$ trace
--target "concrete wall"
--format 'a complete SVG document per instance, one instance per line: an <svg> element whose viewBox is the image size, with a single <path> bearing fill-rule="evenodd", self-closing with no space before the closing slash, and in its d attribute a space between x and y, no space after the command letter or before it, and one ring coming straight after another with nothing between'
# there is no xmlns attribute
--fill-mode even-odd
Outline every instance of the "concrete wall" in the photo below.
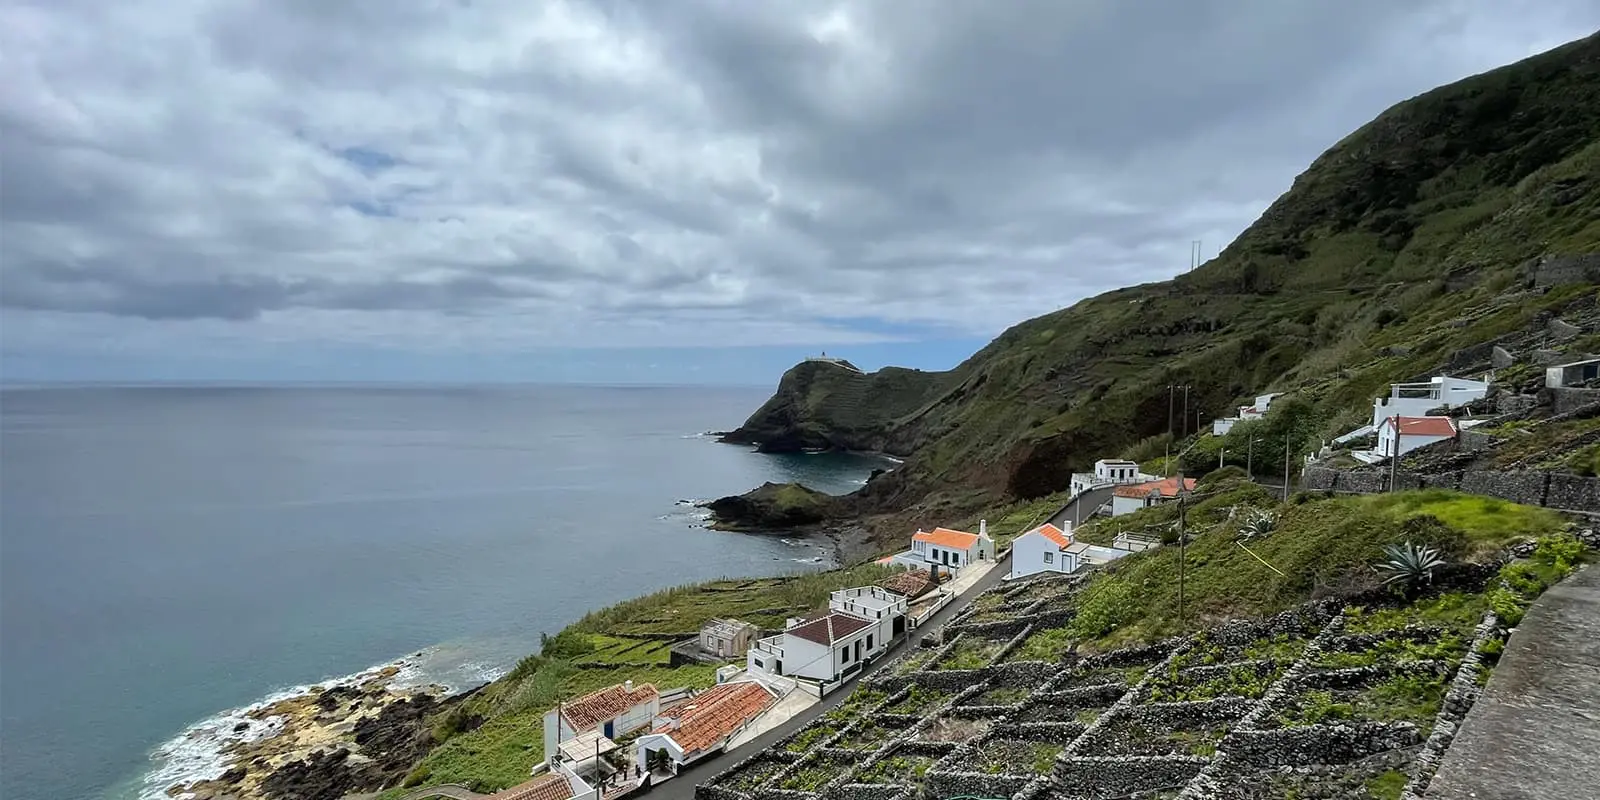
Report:
<svg viewBox="0 0 1600 800"><path fill-rule="evenodd" d="M1600 479L1539 471L1496 471L1478 470L1427 475L1421 475L1401 470L1395 475L1398 489L1442 488L1499 498L1518 503L1573 511L1600 512ZM1354 493L1379 493L1389 490L1389 473L1385 470L1343 470L1312 466L1305 471L1303 485L1306 490Z"/></svg>
<svg viewBox="0 0 1600 800"><path fill-rule="evenodd" d="M1016 539L1013 543L1011 576L1018 577L1043 572L1071 572L1075 566L1072 554L1060 552L1058 546L1042 534L1035 532L1030 532ZM1048 554L1051 559L1048 563L1043 559Z"/></svg>

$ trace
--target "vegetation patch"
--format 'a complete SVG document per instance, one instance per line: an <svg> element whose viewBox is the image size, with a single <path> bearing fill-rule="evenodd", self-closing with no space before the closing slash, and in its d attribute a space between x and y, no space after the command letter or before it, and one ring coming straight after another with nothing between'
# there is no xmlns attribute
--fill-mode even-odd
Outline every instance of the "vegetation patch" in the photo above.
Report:
<svg viewBox="0 0 1600 800"><path fill-rule="evenodd" d="M1037 661L1058 662L1071 652L1075 641L1071 631L1066 627L1037 630L1023 640L1006 658L1006 662L1021 661Z"/></svg>
<svg viewBox="0 0 1600 800"><path fill-rule="evenodd" d="M949 652L934 665L933 669L946 670L959 670L978 669L988 665L1004 646L1005 642L990 640L966 634L960 640Z"/></svg>
<svg viewBox="0 0 1600 800"><path fill-rule="evenodd" d="M1265 694L1267 687L1284 671L1284 666L1270 662L1252 664L1240 664L1224 671L1208 670L1203 677L1185 674L1170 668L1148 684L1148 702L1175 702L1211 700L1223 697L1259 698Z"/></svg>
<svg viewBox="0 0 1600 800"><path fill-rule="evenodd" d="M856 780L863 783L878 784L892 784L920 786L927 772L935 761L931 757L903 754L897 754L879 760L876 764L860 773Z"/></svg>
<svg viewBox="0 0 1600 800"><path fill-rule="evenodd" d="M716 785L745 793L753 791L765 781L786 765L782 762L767 760L755 760L737 768Z"/></svg>
<svg viewBox="0 0 1600 800"><path fill-rule="evenodd" d="M884 709L885 713L890 713L920 716L947 700L951 694L947 692L916 686L912 686L907 697Z"/></svg>
<svg viewBox="0 0 1600 800"><path fill-rule="evenodd" d="M850 767L850 762L833 757L819 757L804 764L784 777L776 788L796 791L815 792Z"/></svg>
<svg viewBox="0 0 1600 800"><path fill-rule="evenodd" d="M839 728L831 721L825 718L816 722L794 735L785 746L785 750L794 753L807 753L839 732Z"/></svg>
<svg viewBox="0 0 1600 800"><path fill-rule="evenodd" d="M1379 679L1366 688L1305 692L1277 715L1277 723L1286 727L1326 724L1363 720L1389 722L1415 722L1425 733L1430 730L1439 712L1448 684L1444 676L1404 674Z"/></svg>
<svg viewBox="0 0 1600 800"><path fill-rule="evenodd" d="M1016 686L1000 686L988 690L977 697L971 704L976 705L1014 705L1023 701L1031 694L1031 688Z"/></svg>
<svg viewBox="0 0 1600 800"><path fill-rule="evenodd" d="M837 742L836 746L846 749L859 750L875 750L883 744L890 736L890 732L875 723L867 721L848 732Z"/></svg>
<svg viewBox="0 0 1600 800"><path fill-rule="evenodd" d="M1064 750L1064 745L1052 743L1009 739L1000 739L984 742L978 747L975 757L977 770L991 774L1021 775L1026 774L1044 774L1051 771L1056 756Z"/></svg>
<svg viewBox="0 0 1600 800"><path fill-rule="evenodd" d="M1209 757L1215 753L1217 744L1227 734L1228 726L1221 724L1176 728L1150 726L1130 720L1121 720L1101 730L1095 740L1097 750L1108 754L1150 756L1180 755Z"/></svg>

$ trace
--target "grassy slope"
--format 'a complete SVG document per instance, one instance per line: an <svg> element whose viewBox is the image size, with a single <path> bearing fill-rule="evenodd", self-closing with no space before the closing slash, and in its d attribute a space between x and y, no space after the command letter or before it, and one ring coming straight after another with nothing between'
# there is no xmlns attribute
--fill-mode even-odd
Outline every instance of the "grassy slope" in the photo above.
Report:
<svg viewBox="0 0 1600 800"><path fill-rule="evenodd" d="M829 591L875 582L894 571L871 564L848 569L777 578L719 581L673 588L593 612L545 642L541 655L525 658L509 675L489 685L467 703L456 718L437 720L434 737L442 741L415 769L408 784L465 783L482 792L504 788L526 780L531 767L543 759L542 714L558 702L625 680L653 683L662 689L714 685L714 666L666 667L668 638L686 638L695 634L703 623L714 617L736 617L768 629L781 628L787 617L825 607ZM481 726L467 732L455 732L473 715L485 719Z"/></svg>
<svg viewBox="0 0 1600 800"><path fill-rule="evenodd" d="M1192 383L1191 410L1207 421L1243 398L1269 390L1297 389L1312 403L1312 419L1297 446L1308 446L1319 435L1358 424L1385 383L1422 376L1442 367L1456 351L1526 328L1547 310L1595 302L1593 287L1570 287L1546 295L1520 291L1521 265L1534 255L1600 251L1600 41L1600 34L1523 62L1441 88L1399 104L1319 157L1282 197L1216 259L1175 280L1118 290L1013 327L951 372L926 378L940 386L917 410L894 419L877 437L914 456L860 494L867 509L896 512L914 506L970 511L1005 498L1041 496L1065 488L1069 473L1166 429L1170 383Z"/></svg>

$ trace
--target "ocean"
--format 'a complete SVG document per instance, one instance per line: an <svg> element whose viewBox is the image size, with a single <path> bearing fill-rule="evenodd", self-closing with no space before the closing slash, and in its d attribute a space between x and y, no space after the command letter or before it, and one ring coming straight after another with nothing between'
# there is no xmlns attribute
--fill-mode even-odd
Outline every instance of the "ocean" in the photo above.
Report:
<svg viewBox="0 0 1600 800"><path fill-rule="evenodd" d="M703 432L734 427L768 396L767 389L553 387L467 388L49 388L0 391L0 794L9 800L156 797L164 781L215 767L214 730L232 727L224 713L291 689L404 659L409 680L463 687L491 678L536 649L540 632L555 632L587 611L670 585L717 577L778 574L830 566L832 554L817 542L709 531L693 502L790 479L838 494L857 488L880 459L842 454L772 456L717 443Z"/></svg>

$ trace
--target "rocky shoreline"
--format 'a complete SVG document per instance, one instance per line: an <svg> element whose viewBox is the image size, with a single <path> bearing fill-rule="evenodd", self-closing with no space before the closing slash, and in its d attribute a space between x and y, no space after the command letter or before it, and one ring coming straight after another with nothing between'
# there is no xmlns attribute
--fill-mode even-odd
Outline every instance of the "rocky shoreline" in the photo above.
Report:
<svg viewBox="0 0 1600 800"><path fill-rule="evenodd" d="M398 784L432 744L429 718L458 704L472 692L451 695L446 687L396 688L392 685L402 670L396 665L365 673L355 681L314 686L302 693L249 709L232 731L239 736L224 744L225 770L217 777L167 787L167 796L197 800L285 800L289 798L338 798L353 792L374 791ZM264 730L265 735L244 735L251 729Z"/></svg>

